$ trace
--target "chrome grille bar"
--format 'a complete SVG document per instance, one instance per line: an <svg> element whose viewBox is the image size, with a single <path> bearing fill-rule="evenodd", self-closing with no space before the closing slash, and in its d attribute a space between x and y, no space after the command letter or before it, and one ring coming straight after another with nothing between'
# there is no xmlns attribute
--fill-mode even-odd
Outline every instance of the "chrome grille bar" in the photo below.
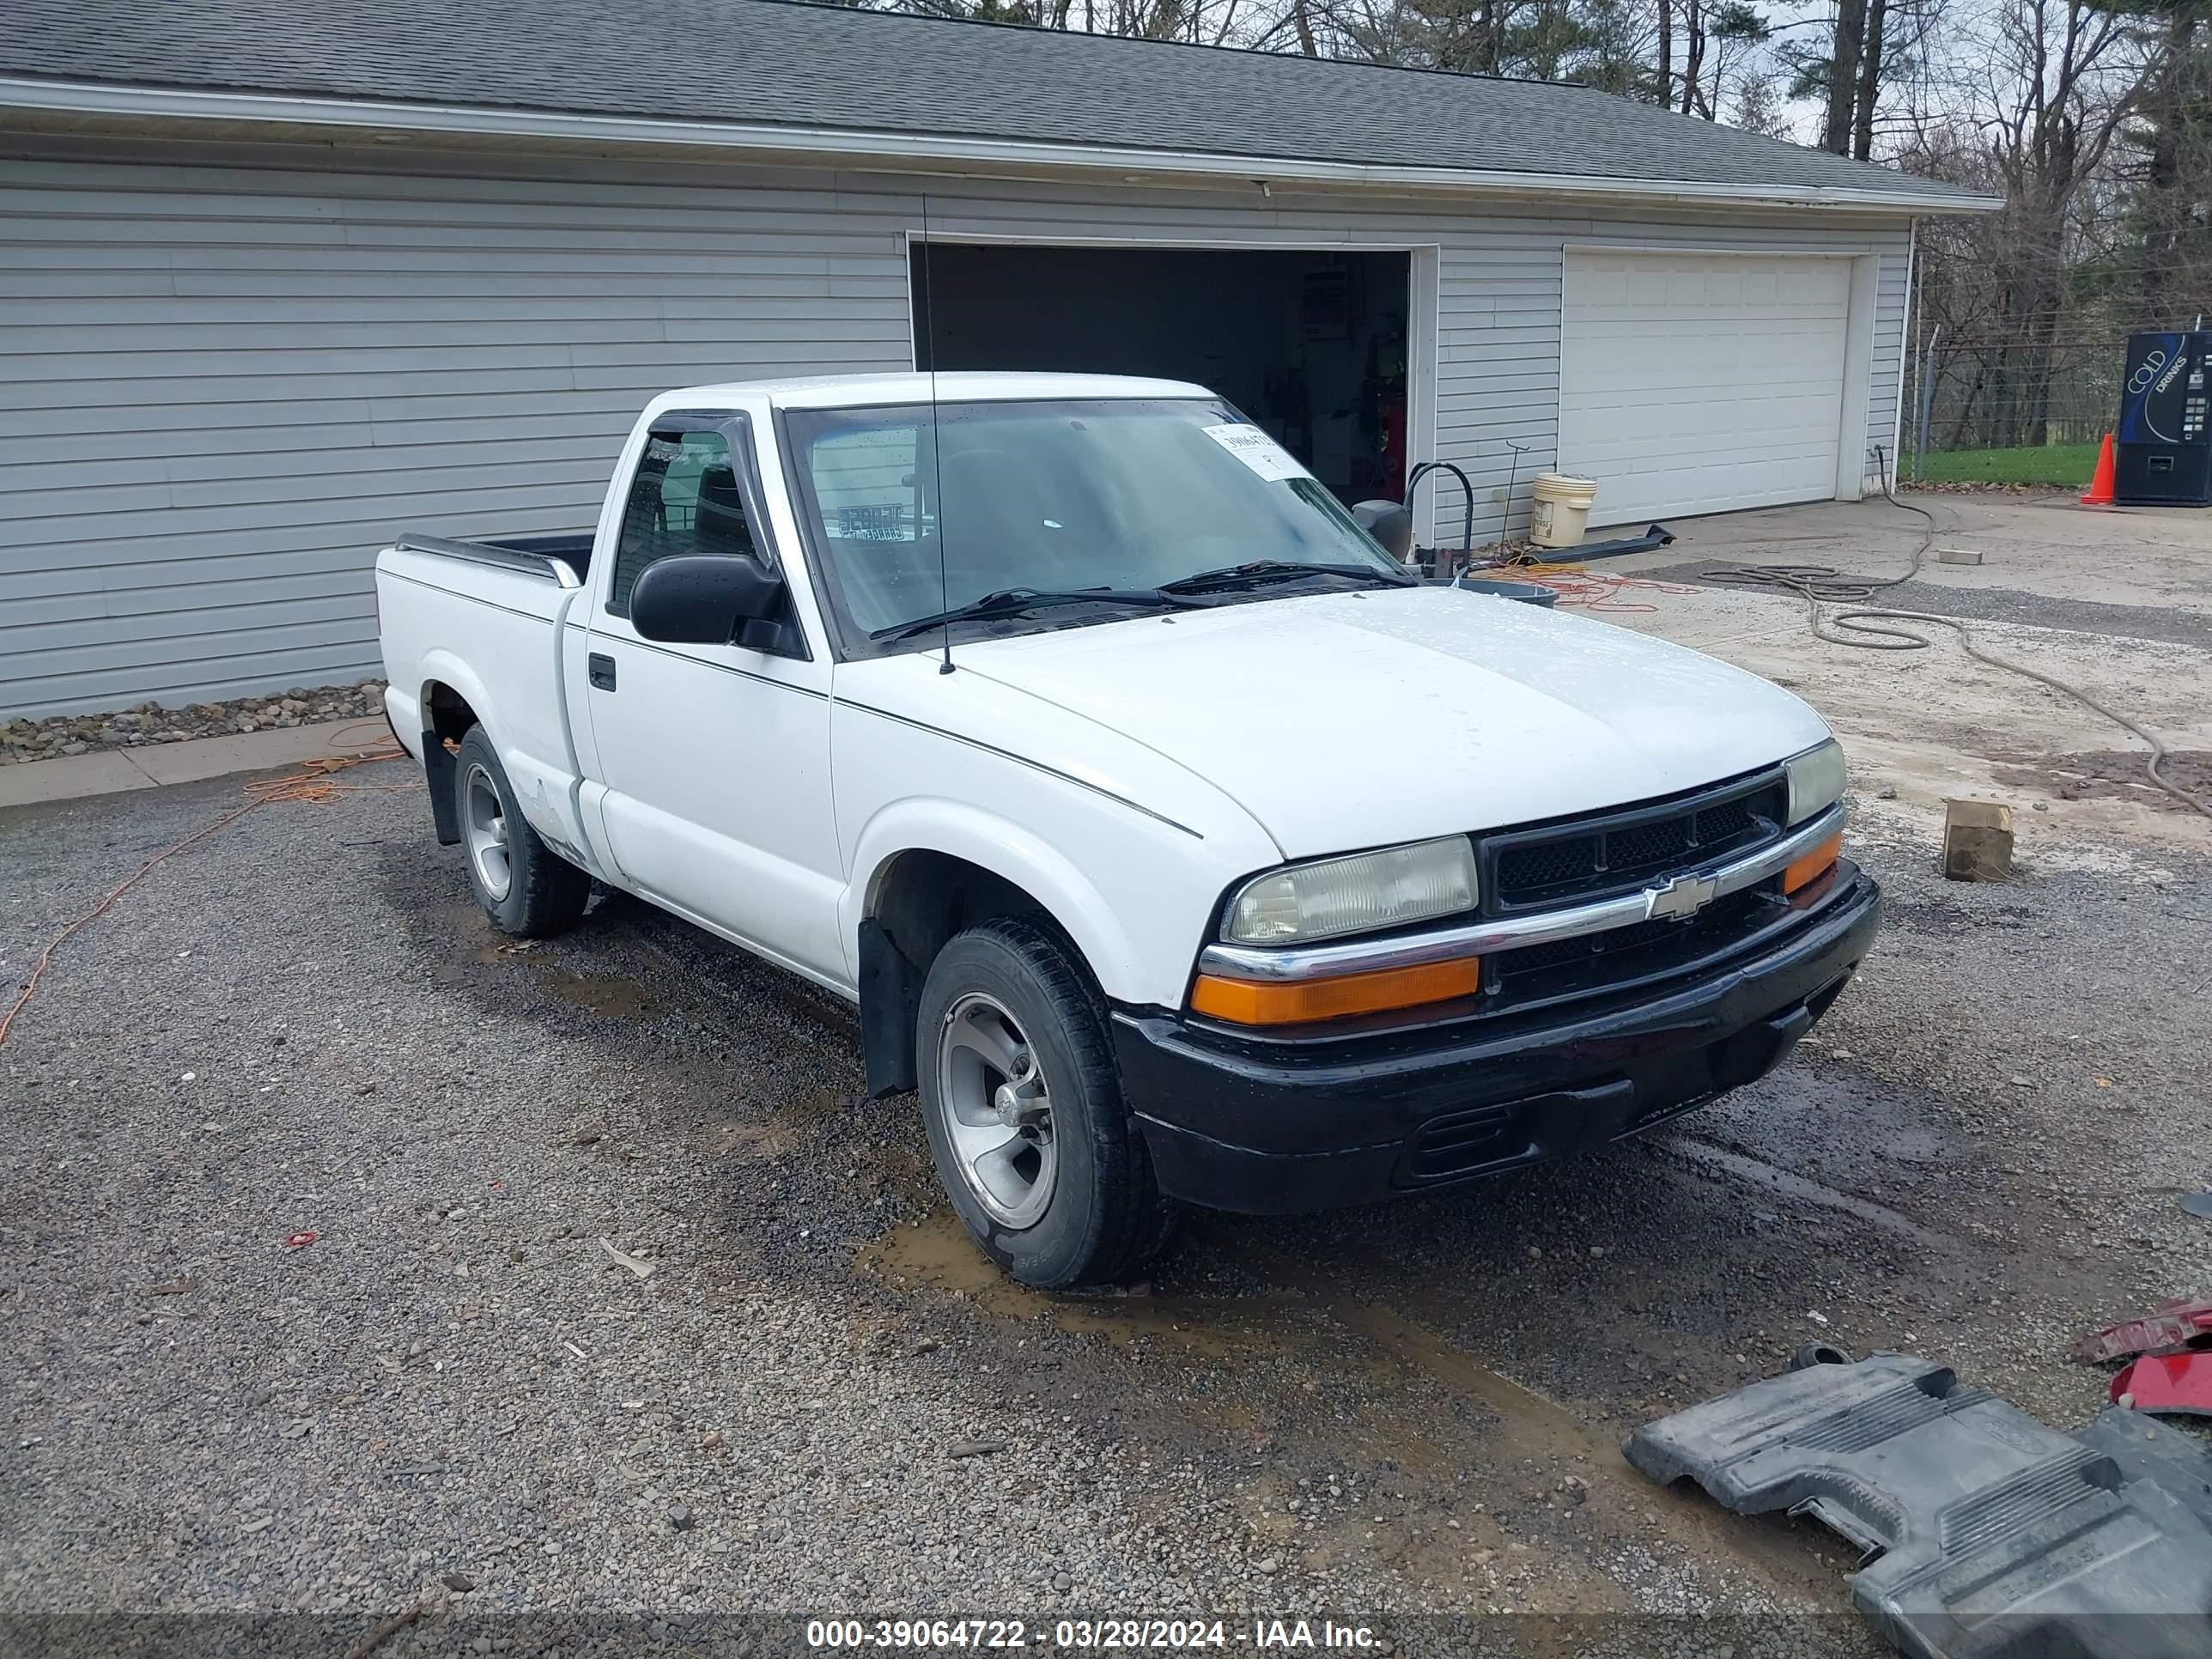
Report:
<svg viewBox="0 0 2212 1659"><path fill-rule="evenodd" d="M1838 804L1762 848L1734 860L1682 872L1664 881L1605 901L1554 910L1475 921L1389 939L1346 940L1306 946L1265 947L1214 943L1202 951L1199 970L1226 978L1279 982L1408 968L1589 935L1672 915L1690 915L1714 899L1750 888L1778 874L1841 830L1845 815Z"/></svg>

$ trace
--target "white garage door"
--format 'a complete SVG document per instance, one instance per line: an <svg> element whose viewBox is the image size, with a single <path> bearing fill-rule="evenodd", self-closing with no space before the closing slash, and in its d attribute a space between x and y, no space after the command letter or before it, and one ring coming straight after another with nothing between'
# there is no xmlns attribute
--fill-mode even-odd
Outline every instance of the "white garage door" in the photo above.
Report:
<svg viewBox="0 0 2212 1659"><path fill-rule="evenodd" d="M1850 261L1844 258L1568 251L1565 260L1559 446L1559 471L1599 481L1594 521L1643 521L1656 514L1712 512L1832 497L1835 494L1850 304Z"/></svg>

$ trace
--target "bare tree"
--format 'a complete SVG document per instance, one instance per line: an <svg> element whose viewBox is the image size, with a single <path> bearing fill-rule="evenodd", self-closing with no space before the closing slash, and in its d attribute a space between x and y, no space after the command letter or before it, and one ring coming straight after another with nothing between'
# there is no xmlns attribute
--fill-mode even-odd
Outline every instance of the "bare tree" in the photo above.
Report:
<svg viewBox="0 0 2212 1659"><path fill-rule="evenodd" d="M1863 0L1863 17L1859 48L1859 62L1853 93L1854 101L1851 147L1849 153L1860 161L1871 160L1875 108L1882 82L1887 0Z"/></svg>
<svg viewBox="0 0 2212 1659"><path fill-rule="evenodd" d="M1956 70L1927 110L1904 151L1908 167L2004 195L2002 212L1931 223L1926 240L1923 290L1930 324L1942 323L1953 347L1954 441L1972 431L1990 447L2039 446L2050 439L2054 368L2088 315L2083 273L2094 268L2102 227L2111 222L2113 198L2110 166L2117 142L2158 62L2123 17L2087 0L2002 0L1996 10L1956 42Z"/></svg>
<svg viewBox="0 0 2212 1659"><path fill-rule="evenodd" d="M1826 107L1821 147L1839 155L1849 155L1856 96L1860 82L1868 0L1838 0L1826 86Z"/></svg>
<svg viewBox="0 0 2212 1659"><path fill-rule="evenodd" d="M2212 45L2203 27L2207 0L2137 0L2136 6L2156 45L2136 102L2137 118L2123 131L2124 221L2136 246L2124 254L2148 321L2160 324L2205 308L2212 271L2207 270L2208 179L2212 178Z"/></svg>

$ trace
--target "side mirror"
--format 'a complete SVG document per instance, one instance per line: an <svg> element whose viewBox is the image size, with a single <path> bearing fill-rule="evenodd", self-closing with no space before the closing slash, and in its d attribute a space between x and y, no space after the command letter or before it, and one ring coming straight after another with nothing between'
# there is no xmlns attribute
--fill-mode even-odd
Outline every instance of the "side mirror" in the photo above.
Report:
<svg viewBox="0 0 2212 1659"><path fill-rule="evenodd" d="M1413 524L1407 507L1395 501L1377 499L1356 503L1352 509L1353 520L1400 562L1406 562L1412 554Z"/></svg>
<svg viewBox="0 0 2212 1659"><path fill-rule="evenodd" d="M673 555L654 562L637 578L630 595L630 620L636 631L646 639L672 643L729 644L746 622L769 619L777 615L784 601L784 583L754 558L743 555Z"/></svg>

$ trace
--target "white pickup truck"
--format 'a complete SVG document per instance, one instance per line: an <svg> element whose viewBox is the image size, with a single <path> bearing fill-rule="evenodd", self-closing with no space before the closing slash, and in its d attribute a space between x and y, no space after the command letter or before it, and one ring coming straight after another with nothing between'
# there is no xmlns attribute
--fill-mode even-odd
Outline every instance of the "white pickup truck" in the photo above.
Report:
<svg viewBox="0 0 2212 1659"><path fill-rule="evenodd" d="M982 1246L1024 1282L1054 1289L1131 1273L1156 1246L1176 1201L1245 1212L1305 1210L1433 1188L1644 1131L1770 1069L1843 990L1876 929L1878 891L1840 853L1844 765L1824 721L1793 695L1712 659L1599 623L1417 579L1265 433L1200 386L1115 377L945 373L696 386L654 398L625 445L595 533L481 542L404 536L376 562L391 723L425 769L438 840L462 846L475 896L501 929L537 936L577 922L594 881L635 894L857 1002L869 1090L918 1092L925 1129L950 1199Z"/></svg>

